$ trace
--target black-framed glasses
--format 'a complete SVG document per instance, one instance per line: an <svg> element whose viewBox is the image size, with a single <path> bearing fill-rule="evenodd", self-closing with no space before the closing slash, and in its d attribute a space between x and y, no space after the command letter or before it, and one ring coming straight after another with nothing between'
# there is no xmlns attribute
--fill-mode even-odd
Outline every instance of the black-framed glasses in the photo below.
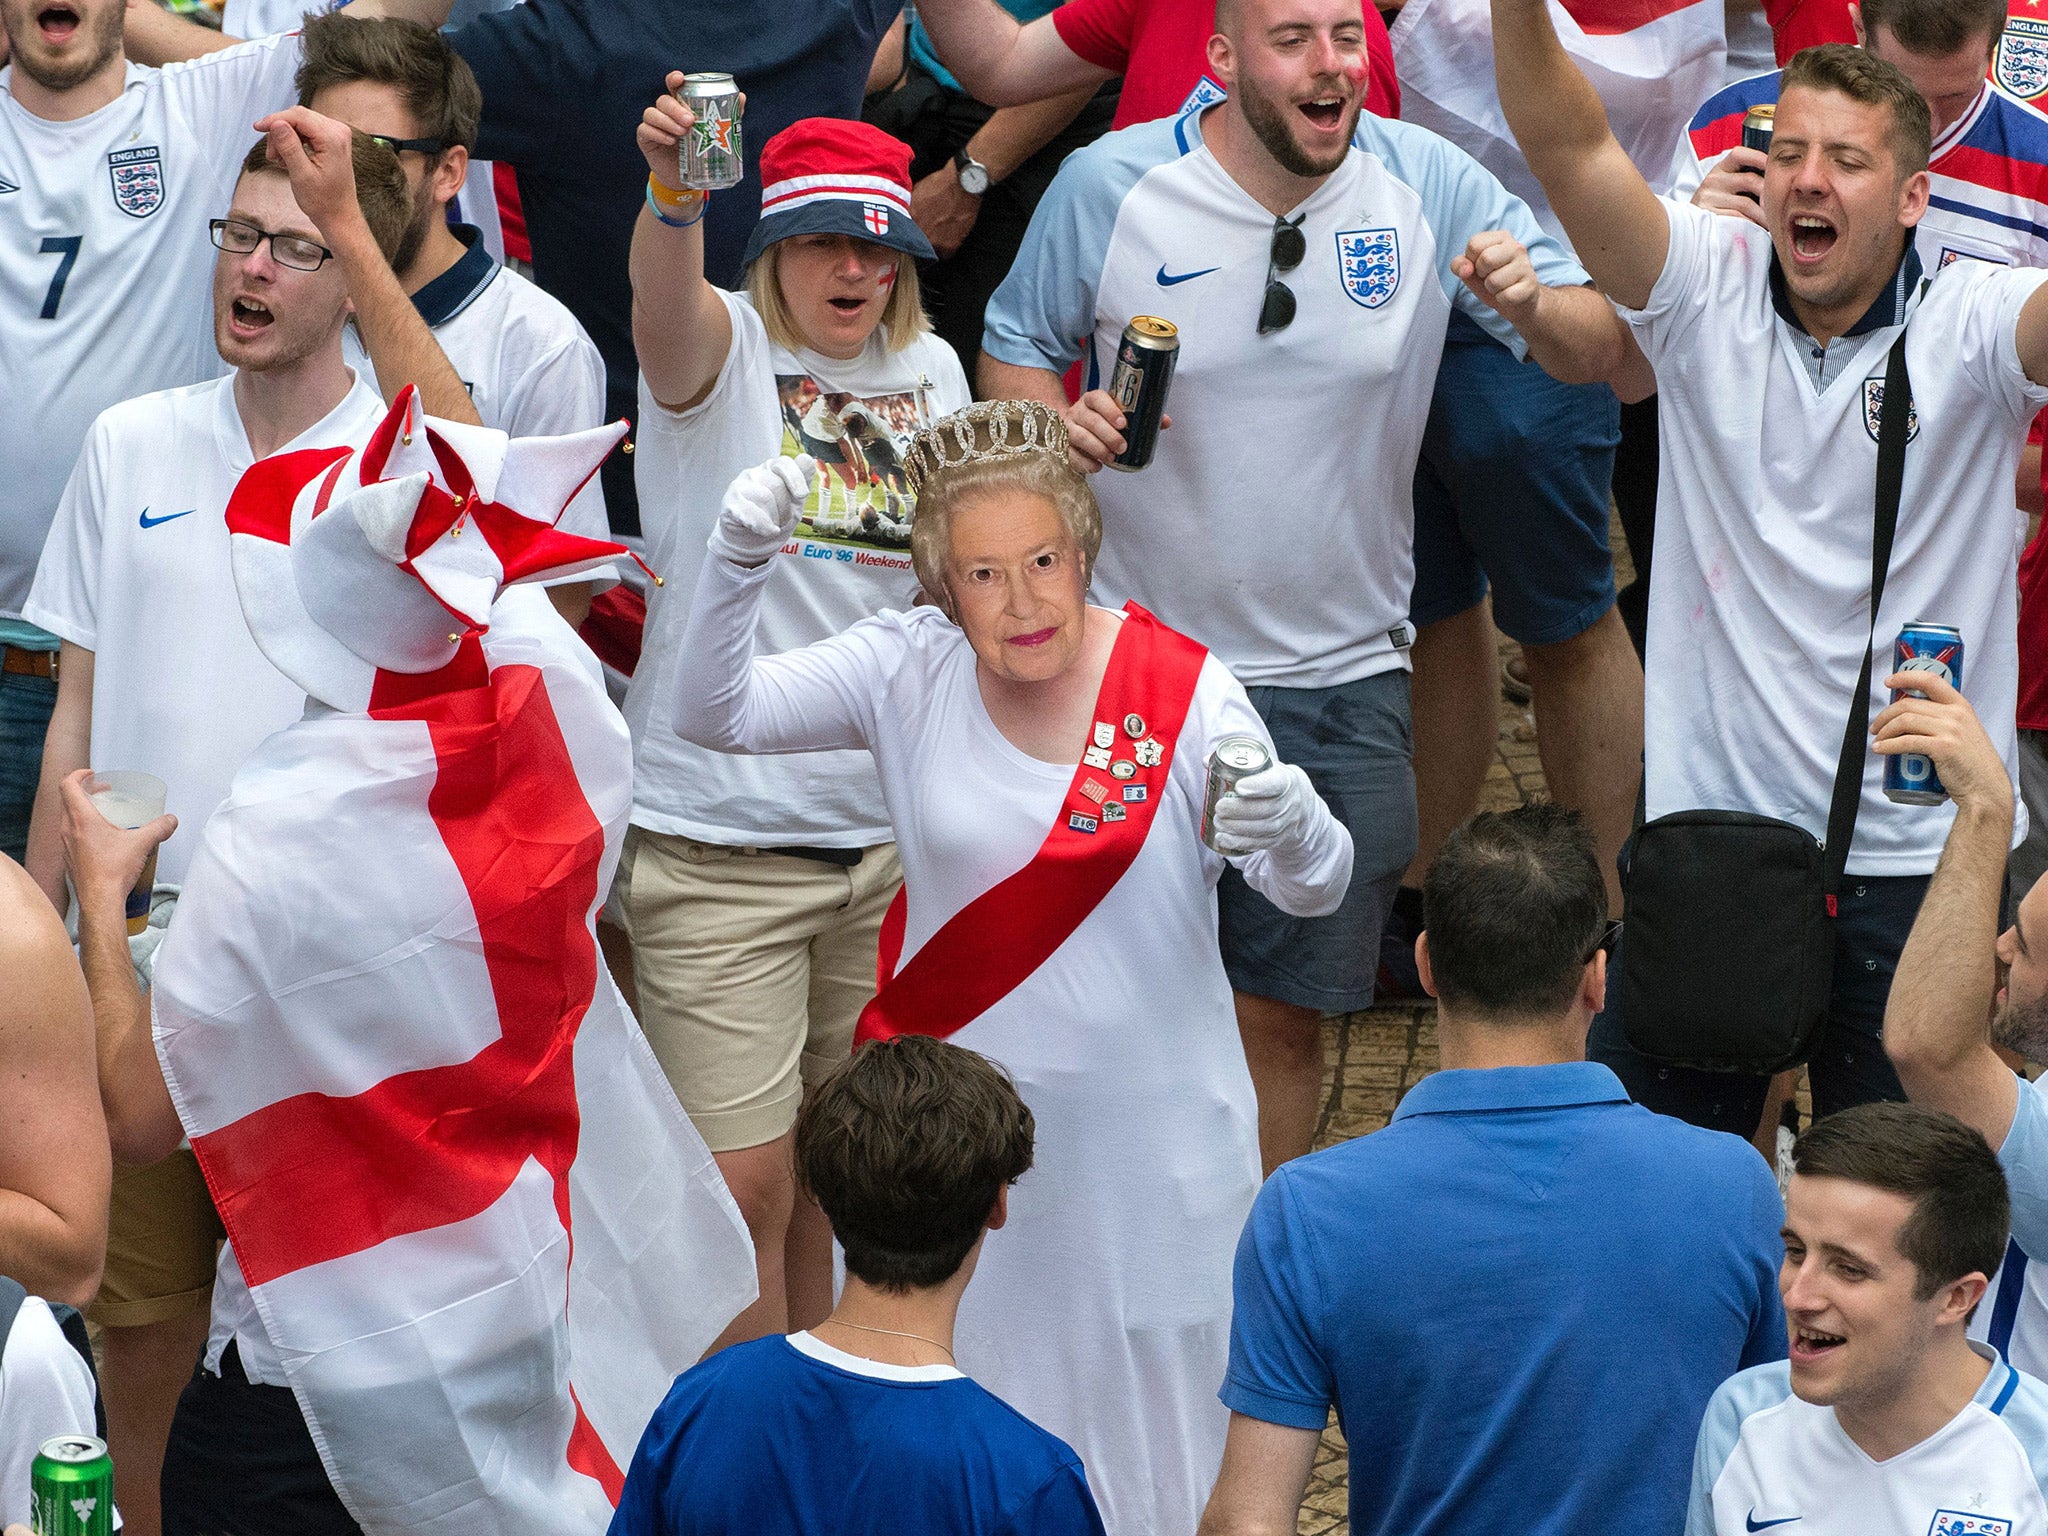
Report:
<svg viewBox="0 0 2048 1536"><path fill-rule="evenodd" d="M1611 959L1616 945L1622 933L1623 923L1621 919L1610 919L1605 924L1599 938L1585 954L1581 964L1589 964L1596 953L1607 953Z"/></svg>
<svg viewBox="0 0 2048 1536"><path fill-rule="evenodd" d="M443 141L430 138L401 139L377 134L365 134L371 141L384 146L396 154L410 151L429 156L439 155L447 148Z"/></svg>
<svg viewBox="0 0 2048 1536"><path fill-rule="evenodd" d="M1277 277L1299 266L1306 257L1306 241L1300 226L1306 215L1300 215L1291 221L1283 217L1276 218L1269 251L1269 266L1257 330L1260 335L1276 332L1290 325L1296 316L1297 306L1295 293Z"/></svg>
<svg viewBox="0 0 2048 1536"><path fill-rule="evenodd" d="M274 261L285 267L302 271L316 271L335 254L320 243L296 235L266 231L244 221L233 219L214 219L209 221L210 238L216 249L233 254L244 255L252 253L267 239Z"/></svg>

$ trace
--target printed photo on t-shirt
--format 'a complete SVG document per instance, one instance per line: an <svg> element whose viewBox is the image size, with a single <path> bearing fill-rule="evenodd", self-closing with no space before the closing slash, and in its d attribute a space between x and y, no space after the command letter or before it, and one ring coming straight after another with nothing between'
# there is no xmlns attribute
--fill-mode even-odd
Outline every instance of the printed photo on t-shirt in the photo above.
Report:
<svg viewBox="0 0 2048 1536"><path fill-rule="evenodd" d="M918 391L906 391L870 397L824 391L810 375L781 375L776 379L784 424L784 452L791 456L807 452L816 459L820 471L799 520L796 535L818 540L900 550L908 548L914 497L901 464L915 432L925 424Z"/></svg>

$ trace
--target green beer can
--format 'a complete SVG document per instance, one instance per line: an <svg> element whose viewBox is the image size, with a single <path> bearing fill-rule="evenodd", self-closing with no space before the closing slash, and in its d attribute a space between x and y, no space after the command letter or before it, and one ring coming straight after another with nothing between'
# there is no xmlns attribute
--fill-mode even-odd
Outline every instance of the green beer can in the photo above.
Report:
<svg viewBox="0 0 2048 1536"><path fill-rule="evenodd" d="M32 1464L30 1524L35 1536L112 1536L114 1510L112 1464L104 1441L88 1435L68 1435L45 1440Z"/></svg>

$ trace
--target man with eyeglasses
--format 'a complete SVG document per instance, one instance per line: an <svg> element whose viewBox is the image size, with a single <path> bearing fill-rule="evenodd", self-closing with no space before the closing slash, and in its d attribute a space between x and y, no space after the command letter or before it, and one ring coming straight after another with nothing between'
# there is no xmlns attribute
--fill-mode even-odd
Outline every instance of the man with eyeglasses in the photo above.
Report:
<svg viewBox="0 0 2048 1536"><path fill-rule="evenodd" d="M1016 264L988 310L982 392L1067 406L1058 375L1085 351L1088 393L1067 412L1076 459L1092 470L1122 450L1124 418L1104 390L1121 331L1135 313L1175 323L1182 343L1168 411L1174 422L1145 471L1096 479L1107 532L1095 584L1106 597L1136 599L1207 644L1248 686L1286 760L1300 762L1354 838L1359 858L1345 904L1329 918L1289 919L1229 873L1219 890L1224 954L1260 1104L1262 1152L1268 1168L1309 1150L1323 1076L1319 1016L1371 1005L1382 928L1418 841L1408 689L1416 466L1450 316L1455 309L1562 379L1605 379L1625 364L1622 329L1575 265L1489 173L1439 136L1360 113L1368 70L1360 0L1230 0L1219 8L1209 61L1228 94L1219 105L1113 133L1070 158L1037 210ZM1513 326L1480 294L1533 279Z"/></svg>
<svg viewBox="0 0 2048 1536"><path fill-rule="evenodd" d="M520 437L560 435L597 426L605 419L604 362L583 328L561 302L491 257L476 226L450 222L450 209L464 186L482 106L474 74L437 31L405 19L362 19L346 11L306 17L296 86L301 104L369 134L397 154L412 196L412 219L394 263L400 281L466 386L484 424ZM571 501L559 525L566 531L597 539L609 539L603 490L595 478ZM573 627L587 615L595 583L587 576L548 583L549 596ZM366 367L361 347L345 336L351 366Z"/></svg>
<svg viewBox="0 0 2048 1536"><path fill-rule="evenodd" d="M1263 1185L1236 1252L1230 1362L1220 1395L1232 1412L1222 1470L1201 1526L1202 1536L1290 1533L1333 1405L1351 1447L1349 1521L1355 1536L1464 1536L1473 1532L1676 1532L1683 1526L1694 1436L1711 1395L1737 1369L1784 1358L1788 1347L1777 1286L1782 1208L1769 1167L1740 1139L1695 1128L1635 1106L1609 1069L1583 1060L1586 1027L1609 985L1606 886L1591 832L1572 811L1542 805L1477 817L1448 837L1427 872L1417 969L1434 998L1442 1068L1409 1090L1387 1128L1287 1165Z"/></svg>
<svg viewBox="0 0 2048 1536"><path fill-rule="evenodd" d="M143 395L107 410L90 427L24 606L32 621L63 639L62 663L34 821L32 872L54 903L64 901L61 779L86 765L142 769L164 780L182 829L160 851L158 885L179 886L205 823L251 748L304 711L304 694L261 655L244 624L232 580L225 509L240 476L257 460L282 451L318 452L359 442L383 415L384 401L343 359L342 328L351 312L390 387L417 380L433 414L474 420L465 393L388 266L410 221L410 198L393 155L342 127L294 107L242 161L242 172L202 224L214 247L212 340L233 372L217 380ZM106 1378L122 1505L130 1529L157 1530L157 1470L176 1401L204 1337L220 1227L188 1151L154 1166L119 1172L103 1297L128 1305L108 1320L108 1335L141 1335ZM302 204L271 149L294 158L306 189Z"/></svg>

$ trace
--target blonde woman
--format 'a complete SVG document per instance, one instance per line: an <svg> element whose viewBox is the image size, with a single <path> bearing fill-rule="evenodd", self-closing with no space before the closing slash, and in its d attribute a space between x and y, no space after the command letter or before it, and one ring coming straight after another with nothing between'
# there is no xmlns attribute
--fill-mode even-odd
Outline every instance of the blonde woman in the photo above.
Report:
<svg viewBox="0 0 2048 1536"><path fill-rule="evenodd" d="M641 1021L682 1103L710 1147L747 1220L757 1251L761 1298L736 1320L724 1343L821 1322L831 1308L830 1227L794 1190L790 1136L803 1090L847 1056L858 1012L874 988L877 930L901 877L873 760L860 750L770 760L728 757L679 740L669 718L695 577L727 482L768 457L811 452L829 463L767 574L759 641L768 652L802 647L881 610L909 606L917 584L896 529L911 500L897 464L852 450L847 414L930 422L971 398L957 358L929 329L918 295L915 259L932 251L910 216L909 148L864 123L818 118L797 122L762 148L763 212L748 249L746 293L724 293L703 277L703 195L678 191L678 140L697 128L670 75L671 92L647 110L638 137L651 174L632 249L635 341L642 376L636 478L650 562L667 583L651 593L642 659L625 700L635 748L634 807L611 906L632 941Z"/></svg>

